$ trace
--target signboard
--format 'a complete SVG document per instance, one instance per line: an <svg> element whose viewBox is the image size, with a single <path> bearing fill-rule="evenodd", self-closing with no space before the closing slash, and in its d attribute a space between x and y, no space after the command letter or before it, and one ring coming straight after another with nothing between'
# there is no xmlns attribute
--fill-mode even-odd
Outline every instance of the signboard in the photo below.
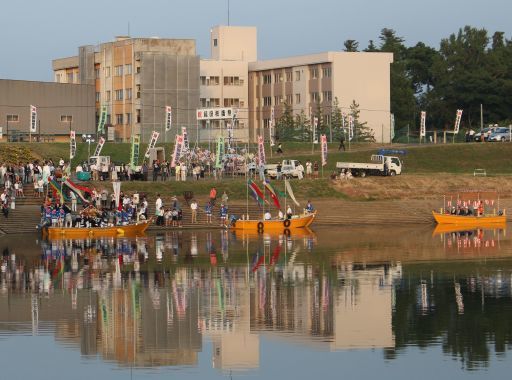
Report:
<svg viewBox="0 0 512 380"><path fill-rule="evenodd" d="M70 131L70 160L71 160L75 157L76 153L76 138L75 131Z"/></svg>
<svg viewBox="0 0 512 380"><path fill-rule="evenodd" d="M107 140L110 141L114 141L115 139L115 128L114 126L111 126L107 127Z"/></svg>
<svg viewBox="0 0 512 380"><path fill-rule="evenodd" d="M460 124L463 111L464 110L458 109L460 110L457 110L455 123L454 128L454 134L457 134L459 131Z"/></svg>
<svg viewBox="0 0 512 380"><path fill-rule="evenodd" d="M187 128L183 126L181 129L182 129L183 142L183 146L182 153L189 152L189 142L188 137Z"/></svg>
<svg viewBox="0 0 512 380"><path fill-rule="evenodd" d="M425 111L421 111L420 126L420 137L425 137L426 135L426 113Z"/></svg>
<svg viewBox="0 0 512 380"><path fill-rule="evenodd" d="M93 156L99 156L103 147L104 143L105 143L105 139L104 137L100 137L98 144L96 148Z"/></svg>
<svg viewBox="0 0 512 380"><path fill-rule="evenodd" d="M349 137L349 141L351 141L353 139L354 135L354 119L352 115L350 115L348 116L349 132L348 130Z"/></svg>
<svg viewBox="0 0 512 380"><path fill-rule="evenodd" d="M395 136L395 119L394 114L390 114L390 119L391 117L390 124L390 134L391 140L393 140Z"/></svg>
<svg viewBox="0 0 512 380"><path fill-rule="evenodd" d="M165 131L167 132L171 130L172 126L172 107L170 106L166 106L166 118Z"/></svg>
<svg viewBox="0 0 512 380"><path fill-rule="evenodd" d="M176 167L177 161L178 161L180 156L181 156L181 152L183 144L183 136L177 134L175 138L175 145L173 154L171 162L171 167Z"/></svg>
<svg viewBox="0 0 512 380"><path fill-rule="evenodd" d="M33 133L37 132L37 109L36 107L31 105L30 108L30 132Z"/></svg>
<svg viewBox="0 0 512 380"><path fill-rule="evenodd" d="M147 148L146 152L144 156L145 158L149 158L150 156L150 149L152 149L155 147L157 140L159 136L159 132L153 131L152 134L152 136Z"/></svg>
<svg viewBox="0 0 512 380"><path fill-rule="evenodd" d="M215 167L218 168L222 168L225 150L224 137L220 136L218 138L217 146L216 159L216 163Z"/></svg>
<svg viewBox="0 0 512 380"><path fill-rule="evenodd" d="M321 150L322 158L321 156L322 162L322 166L325 166L327 163L327 153L328 151L327 138L325 134L322 134L321 137Z"/></svg>
<svg viewBox="0 0 512 380"><path fill-rule="evenodd" d="M197 109L196 115L198 120L212 120L229 119L233 118L234 113L232 108L228 107L229 108L221 108L217 107L215 108L209 108Z"/></svg>
<svg viewBox="0 0 512 380"><path fill-rule="evenodd" d="M102 106L102 107L98 123L98 127L97 130L100 134L104 133L104 129L107 117L107 106Z"/></svg>
<svg viewBox="0 0 512 380"><path fill-rule="evenodd" d="M139 158L140 150L140 135L132 135L131 142L130 163L130 165L133 169L136 165L137 166Z"/></svg>
<svg viewBox="0 0 512 380"><path fill-rule="evenodd" d="M275 116L274 111L274 107L272 107L271 110L271 117L269 123L269 137L270 145L272 148L275 144L275 135L274 128L275 124L274 120Z"/></svg>
<svg viewBox="0 0 512 380"><path fill-rule="evenodd" d="M266 163L265 151L264 146L264 140L263 136L258 136L258 157L259 165L265 165Z"/></svg>

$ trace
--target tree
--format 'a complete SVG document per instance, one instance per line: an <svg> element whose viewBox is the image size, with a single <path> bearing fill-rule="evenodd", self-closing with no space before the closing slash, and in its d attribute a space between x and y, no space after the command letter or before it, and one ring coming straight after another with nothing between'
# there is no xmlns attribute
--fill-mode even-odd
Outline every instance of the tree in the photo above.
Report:
<svg viewBox="0 0 512 380"><path fill-rule="evenodd" d="M360 114L359 105L354 99L350 105L350 109L349 114L352 116L354 125L354 140L357 142L375 142L374 132L371 128L367 126L367 122L361 122L359 119Z"/></svg>
<svg viewBox="0 0 512 380"><path fill-rule="evenodd" d="M339 101L337 97L335 97L331 111L331 125L333 137L333 141L338 140L344 135L343 126L343 115L341 109L339 105Z"/></svg>
<svg viewBox="0 0 512 380"><path fill-rule="evenodd" d="M374 43L374 41L370 39L368 45L366 49L363 50L366 52L375 52L379 51L379 50Z"/></svg>
<svg viewBox="0 0 512 380"><path fill-rule="evenodd" d="M349 39L344 42L344 51L347 52L357 52L358 50L359 43L355 40Z"/></svg>
<svg viewBox="0 0 512 380"><path fill-rule="evenodd" d="M301 139L300 133L301 132L297 130L293 114L293 110L290 105L285 103L284 106L283 112L279 118L276 121L275 131L276 135L276 140L281 141L296 141Z"/></svg>
<svg viewBox="0 0 512 380"><path fill-rule="evenodd" d="M303 111L302 109L300 114L296 115L295 119L295 123L297 131L300 137L300 140L304 142L311 141L312 137L311 124L309 119L305 114L304 109Z"/></svg>

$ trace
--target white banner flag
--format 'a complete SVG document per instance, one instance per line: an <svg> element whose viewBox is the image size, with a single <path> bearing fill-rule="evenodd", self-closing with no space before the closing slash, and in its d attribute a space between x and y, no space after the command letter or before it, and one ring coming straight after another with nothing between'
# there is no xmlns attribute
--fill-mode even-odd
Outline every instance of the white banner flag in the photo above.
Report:
<svg viewBox="0 0 512 380"><path fill-rule="evenodd" d="M30 132L33 133L37 132L37 109L36 107L31 105L30 108Z"/></svg>
<svg viewBox="0 0 512 380"><path fill-rule="evenodd" d="M75 131L70 131L70 160L71 160L75 157L76 153L76 138Z"/></svg>
<svg viewBox="0 0 512 380"><path fill-rule="evenodd" d="M327 157L328 151L327 138L325 134L322 134L321 137L321 154L322 166L328 165L327 164Z"/></svg>
<svg viewBox="0 0 512 380"><path fill-rule="evenodd" d="M455 123L454 128L454 134L457 134L459 131L460 124L463 111L464 110L461 109L457 110Z"/></svg>
<svg viewBox="0 0 512 380"><path fill-rule="evenodd" d="M264 146L264 139L262 136L258 136L258 152L259 166L264 165L266 164L266 160Z"/></svg>
<svg viewBox="0 0 512 380"><path fill-rule="evenodd" d="M269 123L269 139L270 145L271 147L275 146L275 134L274 130L275 122L274 123L275 116L274 111L274 107L272 107L271 110L271 115Z"/></svg>
<svg viewBox="0 0 512 380"><path fill-rule="evenodd" d="M352 115L350 115L348 116L349 132L349 141L351 141L353 139L354 135L354 119Z"/></svg>
<svg viewBox="0 0 512 380"><path fill-rule="evenodd" d="M420 137L426 137L426 111L421 111L420 126Z"/></svg>
<svg viewBox="0 0 512 380"><path fill-rule="evenodd" d="M313 141L315 144L318 143L317 131L318 123L319 122L318 117L315 116L313 119Z"/></svg>
<svg viewBox="0 0 512 380"><path fill-rule="evenodd" d="M172 126L172 107L170 106L166 106L166 124L165 131L167 132L171 130Z"/></svg>
<svg viewBox="0 0 512 380"><path fill-rule="evenodd" d="M391 140L393 140L395 136L395 119L394 114L390 114L391 119L390 122L390 134Z"/></svg>
<svg viewBox="0 0 512 380"><path fill-rule="evenodd" d="M103 146L105 142L105 138L104 137L100 137L99 141L94 153L94 156L99 156L103 147Z"/></svg>
<svg viewBox="0 0 512 380"><path fill-rule="evenodd" d="M178 162L181 155L181 152L183 144L183 136L177 134L175 138L175 144L174 151L172 157L171 163L171 167L176 167L177 162Z"/></svg>
<svg viewBox="0 0 512 380"><path fill-rule="evenodd" d="M182 154L183 156L183 153L188 153L189 151L189 142L187 128L183 126L181 129L182 129L183 143L183 147Z"/></svg>
<svg viewBox="0 0 512 380"><path fill-rule="evenodd" d="M152 134L152 136L147 148L146 152L144 156L145 158L149 158L150 156L150 150L154 148L156 144L157 140L159 136L159 132L155 131L153 131Z"/></svg>

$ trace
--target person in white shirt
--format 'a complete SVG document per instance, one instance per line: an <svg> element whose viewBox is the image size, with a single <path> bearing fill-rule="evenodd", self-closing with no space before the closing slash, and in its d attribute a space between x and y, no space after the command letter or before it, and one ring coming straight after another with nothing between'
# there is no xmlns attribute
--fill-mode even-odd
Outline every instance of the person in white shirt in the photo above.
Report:
<svg viewBox="0 0 512 380"><path fill-rule="evenodd" d="M280 209L278 213L278 218L279 220L283 220L284 219L284 215L281 209Z"/></svg>
<svg viewBox="0 0 512 380"><path fill-rule="evenodd" d="M161 198L160 195L161 194L157 194L157 198L155 202L155 208L157 211L161 209L163 203Z"/></svg>
<svg viewBox="0 0 512 380"><path fill-rule="evenodd" d="M271 220L271 214L268 210L266 213L265 211L264 218L266 220Z"/></svg>
<svg viewBox="0 0 512 380"><path fill-rule="evenodd" d="M191 211L191 223L195 224L196 222L197 224L197 215L198 205L196 201L194 200L193 199L190 205Z"/></svg>

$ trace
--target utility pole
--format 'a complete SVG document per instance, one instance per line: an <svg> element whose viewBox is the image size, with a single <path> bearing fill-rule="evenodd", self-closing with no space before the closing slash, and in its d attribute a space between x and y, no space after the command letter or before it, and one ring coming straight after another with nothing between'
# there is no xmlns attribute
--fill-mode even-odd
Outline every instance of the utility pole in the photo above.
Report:
<svg viewBox="0 0 512 380"><path fill-rule="evenodd" d="M483 129L483 104L480 104L480 131L484 130Z"/></svg>

